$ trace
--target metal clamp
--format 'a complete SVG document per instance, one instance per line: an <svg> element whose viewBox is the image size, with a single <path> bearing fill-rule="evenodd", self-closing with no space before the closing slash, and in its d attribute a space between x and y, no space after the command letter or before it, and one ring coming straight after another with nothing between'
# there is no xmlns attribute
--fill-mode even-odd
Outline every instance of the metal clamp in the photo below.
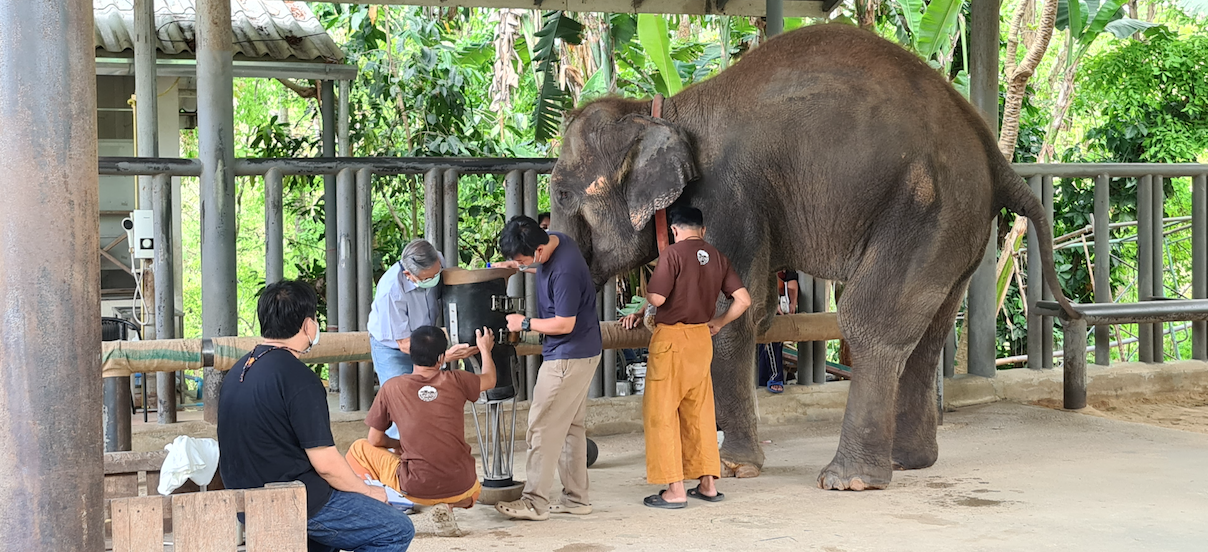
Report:
<svg viewBox="0 0 1208 552"><path fill-rule="evenodd" d="M525 299L522 297L514 297L499 295L491 296L491 310L496 312L507 313L522 313L525 309Z"/></svg>

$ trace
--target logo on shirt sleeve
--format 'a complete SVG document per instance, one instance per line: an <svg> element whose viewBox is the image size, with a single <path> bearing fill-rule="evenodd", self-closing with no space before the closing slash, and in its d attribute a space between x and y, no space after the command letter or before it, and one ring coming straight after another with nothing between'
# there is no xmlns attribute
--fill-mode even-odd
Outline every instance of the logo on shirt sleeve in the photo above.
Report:
<svg viewBox="0 0 1208 552"><path fill-rule="evenodd" d="M697 259L700 265L706 265L710 260L710 256L706 251L702 250L697 250Z"/></svg>
<svg viewBox="0 0 1208 552"><path fill-rule="evenodd" d="M437 390L433 387L429 385L425 385L419 389L418 394L419 399L425 402L430 402L436 399L438 395Z"/></svg>

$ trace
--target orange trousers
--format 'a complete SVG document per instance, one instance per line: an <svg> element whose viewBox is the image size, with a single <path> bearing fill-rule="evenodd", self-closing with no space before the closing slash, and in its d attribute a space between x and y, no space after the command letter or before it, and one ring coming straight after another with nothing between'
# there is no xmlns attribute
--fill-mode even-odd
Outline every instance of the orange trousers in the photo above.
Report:
<svg viewBox="0 0 1208 552"><path fill-rule="evenodd" d="M346 459L355 473L362 478L367 477L377 480L399 492L416 504L431 506L444 503L459 508L471 508L481 493L481 484L476 480L474 486L465 492L455 496L437 499L427 499L410 496L403 492L397 474L400 459L388 450L373 446L365 439L359 439L350 446Z"/></svg>
<svg viewBox="0 0 1208 552"><path fill-rule="evenodd" d="M652 484L665 484L707 476L720 477L720 458L717 441L714 396L710 370L713 353L711 336L707 325L657 325L650 342L643 405L643 420L646 448L647 481Z"/></svg>

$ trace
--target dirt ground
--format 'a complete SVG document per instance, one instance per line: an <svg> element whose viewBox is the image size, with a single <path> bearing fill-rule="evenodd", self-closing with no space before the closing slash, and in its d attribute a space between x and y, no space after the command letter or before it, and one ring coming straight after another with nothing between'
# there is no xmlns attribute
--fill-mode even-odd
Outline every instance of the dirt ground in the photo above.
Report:
<svg viewBox="0 0 1208 552"><path fill-rule="evenodd" d="M1136 399L1115 399L1092 401L1082 413L1112 419L1200 433L1208 434L1208 393L1176 393ZM1053 408L1060 408L1060 400L1045 401L1040 405Z"/></svg>
<svg viewBox="0 0 1208 552"><path fill-rule="evenodd" d="M940 460L930 469L896 473L889 489L859 493L820 491L814 484L817 473L832 458L838 438L838 422L821 422L760 428L767 459L762 477L742 480L726 479L718 485L728 498L717 505L694 501L678 512L642 507L640 498L658 489L645 483L641 435L618 435L597 438L602 456L590 472L595 511L587 516L556 516L545 522L511 522L484 505L455 514L467 536L460 538L436 538L426 514L413 515L418 534L411 551L542 551L546 552L796 550L853 551L912 550L1203 550L1208 534L1203 517L1208 508L1208 480L1203 475L1203 459L1208 456L1208 436L1078 413L1001 402L948 413L939 432Z"/></svg>

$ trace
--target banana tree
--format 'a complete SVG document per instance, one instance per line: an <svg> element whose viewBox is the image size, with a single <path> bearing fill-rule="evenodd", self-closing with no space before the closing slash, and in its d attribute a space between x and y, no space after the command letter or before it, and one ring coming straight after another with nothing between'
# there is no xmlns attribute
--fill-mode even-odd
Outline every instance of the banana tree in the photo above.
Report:
<svg viewBox="0 0 1208 552"><path fill-rule="evenodd" d="M557 41L577 45L582 43L583 26L563 11L551 11L544 15L542 29L535 33L536 43L532 50L531 58L535 68L538 85L538 95L533 115L534 137L537 142L546 142L557 134L563 113L567 109L570 96L560 86L556 77L556 66L560 56Z"/></svg>
<svg viewBox="0 0 1208 552"><path fill-rule="evenodd" d="M951 64L951 54L959 28L958 19L965 0L933 0L929 3L922 0L893 0L892 4L897 10L900 16L899 33L900 42L929 62L938 56L940 65L947 67Z"/></svg>

